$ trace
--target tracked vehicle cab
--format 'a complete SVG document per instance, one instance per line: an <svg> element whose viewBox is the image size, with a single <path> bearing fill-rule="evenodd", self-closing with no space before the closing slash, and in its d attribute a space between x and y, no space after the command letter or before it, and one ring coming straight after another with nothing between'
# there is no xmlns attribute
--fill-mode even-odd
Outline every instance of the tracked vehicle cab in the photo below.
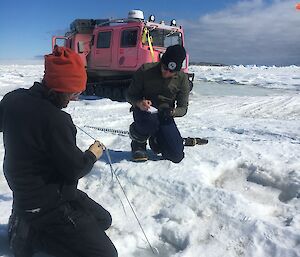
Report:
<svg viewBox="0 0 300 257"><path fill-rule="evenodd" d="M155 22L155 15L150 15L148 20L145 20L143 12L139 10L133 10L128 13L128 17L124 19L77 19L70 24L70 31L63 36L55 36L52 41L52 45L58 44L58 40L62 40L64 46L69 47L78 53L81 57L86 67L88 79L86 94L107 97L116 100L124 99L125 92L131 81L134 72L143 64L149 62L158 62L168 46L179 44L184 46L184 32L182 27L176 25L176 21L172 20L168 26L165 22ZM181 69L188 74L191 89L194 75L188 73L188 61L189 57L188 54Z"/></svg>

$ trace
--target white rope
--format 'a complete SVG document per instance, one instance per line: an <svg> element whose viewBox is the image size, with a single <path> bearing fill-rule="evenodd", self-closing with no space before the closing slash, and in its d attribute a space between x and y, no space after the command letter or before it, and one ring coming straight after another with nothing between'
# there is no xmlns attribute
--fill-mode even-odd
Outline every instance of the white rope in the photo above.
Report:
<svg viewBox="0 0 300 257"><path fill-rule="evenodd" d="M102 144L104 147L105 152L110 166L111 172L115 177L130 207L133 213L146 240L153 254L155 255L159 252L158 251L155 247L156 251L155 253L154 249L150 243L146 234L132 205L128 198L124 189L112 165L112 163L108 148L106 147ZM97 140L88 133L81 128L77 126L75 126L91 138L97 141ZM124 206L123 207L124 209Z"/></svg>

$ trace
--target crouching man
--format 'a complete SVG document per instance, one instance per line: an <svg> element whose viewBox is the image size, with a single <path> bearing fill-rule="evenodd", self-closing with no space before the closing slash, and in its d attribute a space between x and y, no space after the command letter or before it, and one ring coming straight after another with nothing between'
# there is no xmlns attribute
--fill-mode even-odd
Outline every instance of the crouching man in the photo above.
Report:
<svg viewBox="0 0 300 257"><path fill-rule="evenodd" d="M127 94L127 101L132 105L134 122L130 126L129 130L131 139L132 157L134 161L145 161L148 159L146 149L147 140L149 139L150 148L156 153L161 153L163 158L178 164L184 157L184 149L183 140L177 127L174 121L174 117L181 117L187 114L189 93L189 83L187 75L181 71L182 64L186 56L186 52L183 46L179 45L175 45L167 48L160 62L156 63L149 63L142 65L140 69L135 73ZM156 113L151 111L154 107L159 111Z"/></svg>
<svg viewBox="0 0 300 257"><path fill-rule="evenodd" d="M44 252L53 256L68 257L117 257L117 252L113 244L104 231L111 226L111 214L83 192L77 189L78 180L90 172L94 164L103 152L101 142L95 141L84 153L76 146L76 129L69 114L60 109L67 107L70 100L77 97L85 88L87 78L84 66L78 54L69 49L62 47L56 47L51 55L45 55L45 72L43 82L34 84L30 89L18 89L7 94L0 102L0 131L2 131L5 150L4 165L4 174L13 193L13 208L9 223L9 239L15 257L31 257L36 252Z"/></svg>

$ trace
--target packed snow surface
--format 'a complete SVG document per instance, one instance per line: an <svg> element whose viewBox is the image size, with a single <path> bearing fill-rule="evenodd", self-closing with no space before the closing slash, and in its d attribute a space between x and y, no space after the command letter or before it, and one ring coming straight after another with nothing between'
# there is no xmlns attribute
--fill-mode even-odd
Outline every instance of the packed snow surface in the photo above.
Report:
<svg viewBox="0 0 300 257"><path fill-rule="evenodd" d="M300 257L300 67L294 66L284 67L230 66L221 67L192 66L190 70L195 73L194 89L191 94L188 115L175 119L183 137L191 136L207 138L210 142L206 145L185 148L185 159L178 165L165 160L160 160L149 150L150 160L145 163L135 163L130 161L130 141L129 137L106 133L86 127L91 126L123 130L127 130L132 121L128 103L113 102L107 99L83 99L71 102L65 111L72 115L74 123L105 144L109 150L113 168L137 214L148 238L157 253L152 253L129 207L116 179L112 179L109 163L105 153L87 176L80 180L79 187L111 212L113 219L113 225L107 232L117 248L120 257L146 257L150 256L171 257ZM14 89L21 87L29 88L35 81L40 81L43 75L43 65L0 65L0 96ZM0 256L12 256L7 243L6 230L12 202L12 195L1 170L0 175ZM78 129L77 140L80 149L85 150L94 140ZM0 142L0 155L1 163L4 153L2 136Z"/></svg>

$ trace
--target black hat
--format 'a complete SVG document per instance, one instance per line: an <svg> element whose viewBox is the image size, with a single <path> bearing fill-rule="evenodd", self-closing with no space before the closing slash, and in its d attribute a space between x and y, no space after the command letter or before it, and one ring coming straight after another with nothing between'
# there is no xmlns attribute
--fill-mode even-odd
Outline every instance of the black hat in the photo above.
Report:
<svg viewBox="0 0 300 257"><path fill-rule="evenodd" d="M165 65L168 70L173 71L180 71L183 62L186 57L186 52L183 46L179 45L172 45L174 46L169 46L166 50L161 59L161 62Z"/></svg>

